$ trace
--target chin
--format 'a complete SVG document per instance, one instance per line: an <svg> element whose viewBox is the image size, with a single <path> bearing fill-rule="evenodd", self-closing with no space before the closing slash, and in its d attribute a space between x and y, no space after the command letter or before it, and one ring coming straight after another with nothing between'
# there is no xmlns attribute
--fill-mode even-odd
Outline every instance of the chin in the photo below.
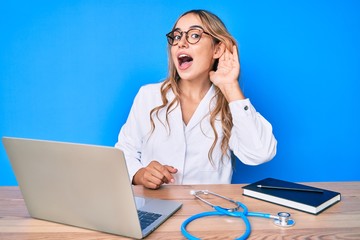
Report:
<svg viewBox="0 0 360 240"><path fill-rule="evenodd" d="M192 77L188 74L179 74L180 79L184 81L190 81L194 79L193 75Z"/></svg>
<svg viewBox="0 0 360 240"><path fill-rule="evenodd" d="M185 80L191 77L191 74L182 70L177 70L177 74L178 74L180 79Z"/></svg>

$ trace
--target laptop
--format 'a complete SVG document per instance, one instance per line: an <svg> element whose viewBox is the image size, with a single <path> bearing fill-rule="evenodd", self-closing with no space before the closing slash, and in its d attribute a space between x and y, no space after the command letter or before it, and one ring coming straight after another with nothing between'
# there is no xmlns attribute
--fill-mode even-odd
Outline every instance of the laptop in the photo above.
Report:
<svg viewBox="0 0 360 240"><path fill-rule="evenodd" d="M123 152L117 148L91 145L18 138L3 137L3 142L28 210L30 215L34 218L75 226L128 237L140 239L145 237L153 231L162 223L180 208L182 204L176 201L146 198L134 196Z"/></svg>

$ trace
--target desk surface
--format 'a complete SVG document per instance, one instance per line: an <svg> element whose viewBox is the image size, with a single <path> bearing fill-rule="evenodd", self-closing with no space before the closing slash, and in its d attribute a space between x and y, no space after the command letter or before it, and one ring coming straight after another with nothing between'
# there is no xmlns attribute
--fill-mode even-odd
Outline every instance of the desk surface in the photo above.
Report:
<svg viewBox="0 0 360 240"><path fill-rule="evenodd" d="M360 239L360 182L336 182L332 183L305 183L311 186L318 187L340 192L343 200L316 216L262 201L242 196L242 185L203 185L165 186L158 190L149 190L139 186L134 187L135 195L177 200L183 203L182 208L173 216L145 239L184 239L179 229L183 221L190 216L200 212L211 211L210 207L195 199L189 194L190 190L206 189L242 202L248 207L250 211L265 212L275 214L281 211L289 211L296 222L295 226L291 228L280 228L274 225L271 220L260 218L249 218L253 229L249 239ZM122 237L103 233L30 218L18 187L0 187L0 239L84 239L125 239ZM188 230L193 234L203 239L233 239L243 234L244 225L239 219L227 217L209 217L199 219L189 225ZM215 202L220 200L214 198Z"/></svg>

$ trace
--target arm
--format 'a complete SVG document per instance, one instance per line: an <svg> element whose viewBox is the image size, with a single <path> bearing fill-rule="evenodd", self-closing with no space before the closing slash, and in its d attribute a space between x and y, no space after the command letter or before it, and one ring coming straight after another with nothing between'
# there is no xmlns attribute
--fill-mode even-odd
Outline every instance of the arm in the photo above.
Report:
<svg viewBox="0 0 360 240"><path fill-rule="evenodd" d="M115 145L115 147L123 151L125 157L130 179L132 181L135 174L139 169L143 167L141 160L141 149L142 143L141 130L139 126L141 126L138 121L141 120L141 116L139 116L137 108L139 104L140 99L139 92L135 98L129 114L126 122L122 127L118 136L118 141Z"/></svg>
<svg viewBox="0 0 360 240"><path fill-rule="evenodd" d="M210 72L210 79L222 92L229 103L229 107L233 118L233 126L229 143L230 147L239 159L246 164L255 165L271 160L276 155L276 150L277 142L272 132L272 127L270 123L257 112L248 99L246 99L239 86L238 79L240 72L240 68L239 59L236 46L234 45L231 53L228 49L224 49L224 52L219 60L218 69L215 71Z"/></svg>
<svg viewBox="0 0 360 240"><path fill-rule="evenodd" d="M146 93L144 90L140 90L135 99L126 122L122 127L118 137L118 141L115 146L123 151L126 159L130 179L134 185L143 185L148 188L156 189L165 183L170 183L174 181L172 174L176 173L178 171L171 166L163 165L156 161L152 161L146 166L142 161L141 157L143 144L146 144L146 139L148 136L148 129L145 127L149 124L143 121L149 121L148 112L142 103L146 102Z"/></svg>
<svg viewBox="0 0 360 240"><path fill-rule="evenodd" d="M257 165L269 161L276 155L277 143L272 131L272 126L263 116L258 113L252 105L249 99L232 101L229 105L233 120L233 127L231 131L231 135L229 144L230 148L239 159L244 163L250 165Z"/></svg>

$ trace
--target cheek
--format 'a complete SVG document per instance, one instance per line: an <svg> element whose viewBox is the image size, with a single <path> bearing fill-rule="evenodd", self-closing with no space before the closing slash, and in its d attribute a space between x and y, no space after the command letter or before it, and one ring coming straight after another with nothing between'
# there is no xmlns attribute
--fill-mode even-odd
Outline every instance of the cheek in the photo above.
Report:
<svg viewBox="0 0 360 240"><path fill-rule="evenodd" d="M213 61L213 55L214 51L213 47L209 44L201 46L199 44L198 48L194 51L196 52L196 56L200 59L201 59L201 62L205 64L211 64L209 63Z"/></svg>
<svg viewBox="0 0 360 240"><path fill-rule="evenodd" d="M174 64L176 60L177 60L175 48L173 46L170 50L171 58L174 62Z"/></svg>
<svg viewBox="0 0 360 240"><path fill-rule="evenodd" d="M211 54L207 54L203 53L199 59L198 63L205 68L209 69L213 69L212 68L214 61L214 60Z"/></svg>

